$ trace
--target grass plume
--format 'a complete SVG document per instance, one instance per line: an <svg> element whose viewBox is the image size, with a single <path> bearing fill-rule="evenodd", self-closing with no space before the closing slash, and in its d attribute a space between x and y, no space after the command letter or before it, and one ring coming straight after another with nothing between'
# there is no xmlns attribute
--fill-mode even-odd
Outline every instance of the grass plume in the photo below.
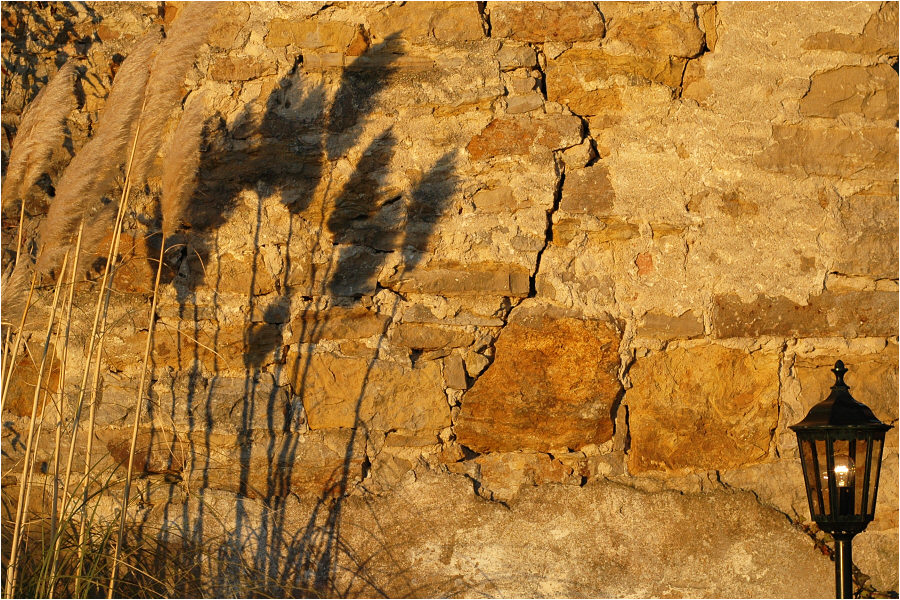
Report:
<svg viewBox="0 0 900 600"><path fill-rule="evenodd" d="M143 182L160 148L164 128L182 96L182 85L188 70L192 67L198 50L204 41L215 19L215 8L210 8L209 3L198 2L185 4L167 33L165 40L160 44L150 70L150 77L146 89L146 105L141 116L140 133L137 141L132 169L132 179L134 186Z"/></svg>
<svg viewBox="0 0 900 600"><path fill-rule="evenodd" d="M39 231L42 248L36 267L39 272L47 272L55 268L70 242L82 217L109 192L124 160L129 143L132 139L143 102L144 92L149 76L149 67L153 52L160 39L161 34L159 28L154 28L141 38L118 71L99 122L96 134L76 155L66 169L57 186L58 192Z"/></svg>
<svg viewBox="0 0 900 600"><path fill-rule="evenodd" d="M163 166L161 206L163 240L174 233L181 225L186 206L196 186L196 175L200 162L200 150L205 120L205 97L201 95L193 100L188 106L177 127L169 146Z"/></svg>
<svg viewBox="0 0 900 600"><path fill-rule="evenodd" d="M29 191L49 164L53 151L58 147L65 134L64 130L65 120L76 106L74 87L76 73L74 61L70 60L64 64L57 73L41 90L25 111L20 122L14 144L11 149L6 176L2 185L2 206L4 211L8 210Z"/></svg>

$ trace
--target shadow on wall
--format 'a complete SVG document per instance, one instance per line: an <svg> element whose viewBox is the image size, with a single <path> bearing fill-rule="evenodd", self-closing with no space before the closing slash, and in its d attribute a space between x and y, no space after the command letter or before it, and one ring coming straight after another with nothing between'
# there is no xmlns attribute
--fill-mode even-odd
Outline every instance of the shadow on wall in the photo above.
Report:
<svg viewBox="0 0 900 600"><path fill-rule="evenodd" d="M303 594L345 595L349 590L335 587L339 559L353 551L342 545L341 510L369 435L360 413L369 378L397 309L394 303L371 353L354 408L354 418L340 468L331 473L305 524L285 521L285 502L290 497L298 445L305 433L301 403L305 402L312 354L328 322L328 307L358 307L362 298L378 292L377 275L392 251L403 251L403 269L415 268L421 249L456 189L454 154L448 151L408 190L387 189L382 183L398 150L391 126L371 134L373 114L396 70L396 45L392 36L355 59L343 71L332 102L322 83L310 84L303 79L301 57L271 94L263 111L251 103L229 128L222 119L207 131L209 142L199 170L200 181L186 221L186 230L168 240L169 282L177 289L180 317L179 341L198 340L204 332L198 293L213 289L215 303L223 286L234 284L222 270L220 228L238 215L243 197L256 196L255 217L250 224L254 254L244 293L251 322L245 325L242 401L231 410L238 418L237 507L215 562L219 570L213 578L219 593L259 594L276 597ZM197 507L189 509L171 490L162 517L174 530L163 528L156 539L163 552L153 558L158 569L172 568L173 559L164 552L189 555L207 544L205 526L209 509L211 457L216 450L216 399L220 392L220 356L212 358L212 380L206 381L199 346L179 343L178 363L187 382L187 397L172 384L169 408L158 402L150 411L175 419L179 409L189 415L184 470L193 475ZM291 215L278 248L284 268L270 284L276 292L268 295L262 285L268 274L260 246L268 225L266 204L276 194ZM371 137L349 177L336 178L333 168L367 137ZM298 341L297 360L287 361L281 330L293 318L293 339ZM173 593L184 596L197 589L202 574L197 570L194 578L180 578L184 586ZM349 580L368 581L363 563ZM259 516L249 514L258 500L266 507ZM277 384L292 381L291 398ZM323 261L313 256L323 248L332 254ZM212 348L220 343L218 329L212 333ZM300 315L290 313L294 303L304 307ZM255 574L255 581L242 580L246 572ZM255 549L248 565L247 544ZM253 468L266 470L263 480ZM274 366L264 359L274 356Z"/></svg>

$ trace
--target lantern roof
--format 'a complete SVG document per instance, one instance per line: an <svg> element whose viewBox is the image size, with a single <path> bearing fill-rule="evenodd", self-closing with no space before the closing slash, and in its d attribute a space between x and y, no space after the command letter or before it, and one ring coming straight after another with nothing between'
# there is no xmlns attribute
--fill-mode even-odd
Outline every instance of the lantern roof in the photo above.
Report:
<svg viewBox="0 0 900 600"><path fill-rule="evenodd" d="M881 422L867 406L855 400L849 392L849 388L844 381L844 375L847 371L842 361L838 360L832 370L836 377L836 381L829 396L823 401L815 405L801 422L789 427L795 431L804 431L814 429L849 429L884 431L888 430L892 427Z"/></svg>

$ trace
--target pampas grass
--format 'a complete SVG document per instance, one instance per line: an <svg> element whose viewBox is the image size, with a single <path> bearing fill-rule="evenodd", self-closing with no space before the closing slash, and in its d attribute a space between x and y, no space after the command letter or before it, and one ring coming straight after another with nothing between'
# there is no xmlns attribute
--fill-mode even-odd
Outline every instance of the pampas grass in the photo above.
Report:
<svg viewBox="0 0 900 600"><path fill-rule="evenodd" d="M196 174L200 161L200 148L205 120L205 96L201 95L193 100L186 109L170 142L167 154L167 159L163 166L161 207L163 241L181 227L186 206L196 186Z"/></svg>
<svg viewBox="0 0 900 600"><path fill-rule="evenodd" d="M161 33L158 28L154 28L141 38L119 69L108 97L95 134L70 162L57 186L58 193L38 231L42 249L37 262L37 270L43 273L54 269L69 243L80 220L90 208L109 192L123 162L128 143L133 139L144 98L144 92L149 76L149 66L153 51L160 40Z"/></svg>
<svg viewBox="0 0 900 600"><path fill-rule="evenodd" d="M59 270L49 328L53 326L60 287L67 273L66 264L73 261L64 335L61 322L56 334L63 347L63 362L67 364L70 322L76 273L82 252L90 254L103 238L108 238L112 219L112 235L96 301L93 323L86 344L81 380L72 408L73 423L61 488L60 483L63 407L61 397L58 406L59 425L54 445L53 494L50 524L52 542L36 589L52 595L60 580L63 528L72 528L77 554L66 577L73 580L74 594L98 592L95 557L90 556L93 532L87 514L96 410L112 282L115 275L119 243L131 189L145 180L159 151L166 124L182 98L184 78L215 19L207 3L184 5L162 44L159 27L142 37L119 69L95 133L71 161L57 184L58 192L38 232L40 250L33 268L13 273L18 288L24 289L25 273L44 274ZM169 234L181 225L184 207L193 192L204 119L202 99L191 101L165 153L161 207L164 234ZM108 587L110 598L115 594L121 552L125 552L124 533L137 437L133 432L123 493L117 543L103 542L111 556L100 561L111 570ZM17 573L28 569L19 562L30 489L28 484L20 492L5 594L15 595ZM149 327L136 403L134 431L138 428L152 345L165 242L161 243L149 317ZM72 490L72 467L80 432L84 435L85 479ZM103 204L100 200L111 192L123 166L125 175L118 204ZM80 506L81 519L66 518L67 506ZM87 393L91 398L86 426L81 423ZM62 367L60 390L64 389L67 366ZM4 288L4 304L13 299ZM26 449L26 467L33 451ZM31 429L37 420L32 414ZM72 240L77 236L73 255ZM129 565L129 574L137 567Z"/></svg>
<svg viewBox="0 0 900 600"><path fill-rule="evenodd" d="M196 2L185 4L168 32L165 40L160 44L150 70L151 74L146 90L146 105L143 111L132 169L132 181L137 185L143 182L160 148L163 130L182 96L182 86L187 72L193 64L198 49L205 39L214 20L207 3Z"/></svg>
<svg viewBox="0 0 900 600"><path fill-rule="evenodd" d="M7 175L2 184L2 207L5 212L25 195L35 183L48 165L53 152L59 145L64 136L64 126L66 118L76 106L74 91L75 72L75 63L70 60L64 64L53 78L41 90L25 111L20 122L14 144L11 149L7 170Z"/></svg>

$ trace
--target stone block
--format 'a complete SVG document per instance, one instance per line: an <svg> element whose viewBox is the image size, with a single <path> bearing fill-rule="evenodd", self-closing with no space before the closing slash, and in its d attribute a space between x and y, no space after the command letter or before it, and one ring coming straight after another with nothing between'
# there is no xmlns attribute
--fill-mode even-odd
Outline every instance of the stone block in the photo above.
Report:
<svg viewBox="0 0 900 600"><path fill-rule="evenodd" d="M171 474L182 473L189 458L190 449L188 444L173 431L164 429L149 429L145 427L138 434L135 440L135 450L133 462L133 471L136 476L152 474ZM102 430L98 436L114 462L126 469L128 465L131 441L131 428Z"/></svg>
<svg viewBox="0 0 900 600"><path fill-rule="evenodd" d="M239 294L247 300L254 296L259 296L269 294L275 291L275 283L274 278L265 262L258 253L235 254L228 252L212 258L207 264L207 269L204 283L211 288L220 293Z"/></svg>
<svg viewBox="0 0 900 600"><path fill-rule="evenodd" d="M622 389L618 379L619 358L618 354L619 334L611 325L603 321L553 317L516 310L495 344L495 359L464 397L455 429L458 442L477 452L529 450L545 451L562 448L578 449L589 444L600 444L611 439L613 431L611 412Z"/></svg>
<svg viewBox="0 0 900 600"><path fill-rule="evenodd" d="M549 115L540 117L520 117L495 119L469 142L467 149L471 157L476 160L513 156L526 156L536 152L545 152L578 145L582 139L581 131L582 127L581 121L578 117L569 115Z"/></svg>
<svg viewBox="0 0 900 600"><path fill-rule="evenodd" d="M618 75L626 76L637 85L657 83L674 88L680 87L686 59L675 57L647 57L627 55L612 55L600 49L584 48L574 48L547 62L547 99L565 105L576 114L583 116L601 115L621 109L620 91L611 80Z"/></svg>
<svg viewBox="0 0 900 600"><path fill-rule="evenodd" d="M567 213L580 214L588 214L600 217L608 216L612 211L615 199L615 193L609 181L609 174L607 168L599 163L589 167L567 171L563 185L562 196L559 208Z"/></svg>
<svg viewBox="0 0 900 600"><path fill-rule="evenodd" d="M628 465L631 472L636 474L648 471L682 472L729 469L763 460L768 455L770 442L778 420L779 359L776 354L757 352L752 354L716 345L658 352L637 360L628 372L633 386L624 397L629 409L629 427L631 442Z"/></svg>
<svg viewBox="0 0 900 600"><path fill-rule="evenodd" d="M34 400L35 388L38 384L38 376L43 348L43 344L35 341L22 344L19 349L19 353L12 371L7 375L10 379L4 400L3 410L18 416L31 416ZM51 393L56 392L59 385L60 373L60 360L56 358L53 343L48 349L41 387ZM41 394L38 401L37 414L40 415L45 402L45 394ZM4 369L7 368L7 361L4 361Z"/></svg>
<svg viewBox="0 0 900 600"><path fill-rule="evenodd" d="M476 193L472 198L476 211L486 213L504 213L513 212L518 206L518 202L512 186L502 186L497 188L482 190Z"/></svg>
<svg viewBox="0 0 900 600"><path fill-rule="evenodd" d="M529 292L529 273L520 267L498 263L477 263L465 265L450 263L440 263L410 270L382 281L382 285L401 293L439 294L444 296L493 295L516 297L526 297Z"/></svg>
<svg viewBox="0 0 900 600"><path fill-rule="evenodd" d="M776 172L843 177L850 179L861 178L867 179L890 180L896 178L896 166L898 158L897 128L872 126L856 127L835 126L824 128L813 128L805 124L795 125L773 125L773 144L755 157L756 164L762 168Z"/></svg>
<svg viewBox="0 0 900 600"><path fill-rule="evenodd" d="M693 311L686 311L678 315L671 315L659 312L649 312L642 316L637 325L637 336L651 338L669 340L702 337L704 333L703 319Z"/></svg>
<svg viewBox="0 0 900 600"><path fill-rule="evenodd" d="M471 345L474 341L474 334L459 327L444 327L437 325L414 323L401 323L396 326L390 339L394 343L414 349L427 350L462 347Z"/></svg>
<svg viewBox="0 0 900 600"><path fill-rule="evenodd" d="M231 491L244 497L265 499L295 494L304 498L322 498L344 494L361 479L366 443L363 432L347 430L313 431L306 434L287 434L275 432L259 437L220 435L207 435L202 432L191 433L188 439L188 452L190 459L183 476L194 489L205 488Z"/></svg>
<svg viewBox="0 0 900 600"><path fill-rule="evenodd" d="M247 81L275 73L275 65L264 62L255 57L237 56L230 55L221 57L210 67L209 76L216 81Z"/></svg>
<svg viewBox="0 0 900 600"><path fill-rule="evenodd" d="M591 2L561 2L555 1L538 3L511 1L509 2L493 2L489 4L492 37L508 38L531 43L554 42L571 42L602 39L606 30L602 16Z"/></svg>
<svg viewBox="0 0 900 600"><path fill-rule="evenodd" d="M313 50L326 49L341 51L349 47L362 34L360 26L347 23L314 19L287 19L275 18L269 23L266 44L271 47L280 47L291 44L303 49L309 49Z"/></svg>
<svg viewBox="0 0 900 600"><path fill-rule="evenodd" d="M809 298L809 303L805 305L797 304L783 297L774 298L762 296L746 304L735 295L724 295L714 298L711 316L712 335L719 338L738 337L757 337L763 335L790 337L847 337L892 336L897 335L897 321L898 301L896 293L884 291L863 291L838 293L827 291Z"/></svg>
<svg viewBox="0 0 900 600"><path fill-rule="evenodd" d="M576 485L581 484L581 477L569 467L547 454L528 452L496 452L477 457L472 461L478 466L479 482L483 489L482 494L489 493L492 500L510 501L523 486L537 486L550 483Z"/></svg>
<svg viewBox="0 0 900 600"><path fill-rule="evenodd" d="M898 272L898 194L897 181L887 183L875 184L847 198L839 206L842 234L836 241L836 245L832 251L834 259L832 270L847 275L867 276L876 279L895 279Z"/></svg>
<svg viewBox="0 0 900 600"><path fill-rule="evenodd" d="M465 367L463 357L458 354L453 354L443 359L443 369L445 382L448 388L459 390L465 390L468 386Z"/></svg>
<svg viewBox="0 0 900 600"><path fill-rule="evenodd" d="M355 428L363 426L384 431L395 430L432 435L450 425L450 414L444 391L440 364L432 361L421 362L414 369L374 358L344 358L329 354L315 354L311 356L304 354L288 355L287 369L291 374L294 393L302 398L310 429Z"/></svg>
<svg viewBox="0 0 900 600"><path fill-rule="evenodd" d="M891 56L897 54L898 40L898 4L889 2L881 4L868 20L861 34L843 33L832 31L815 33L804 40L802 46L806 50L825 50L877 56Z"/></svg>
<svg viewBox="0 0 900 600"><path fill-rule="evenodd" d="M704 47L705 41L704 32L700 29L694 7L685 4L673 3L609 3L603 2L598 5L608 23L605 45L615 48L617 54L625 51L633 55L661 57L672 56L691 58L699 55Z"/></svg>
<svg viewBox="0 0 900 600"><path fill-rule="evenodd" d="M336 306L320 311L310 309L304 310L291 321L291 334L288 339L290 343L317 343L322 340L339 339L360 339L378 335L386 334L389 319L388 315L372 311L362 307L355 307L349 308Z"/></svg>
<svg viewBox="0 0 900 600"><path fill-rule="evenodd" d="M834 118L847 113L858 113L869 119L884 119L896 121L898 113L897 95L898 91L898 81L897 72L885 63L872 66L844 66L831 70L818 73L811 77L809 90L800 102L800 113L807 117L823 117Z"/></svg>
<svg viewBox="0 0 900 600"><path fill-rule="evenodd" d="M280 356L284 341L280 324L268 323L249 323L245 325L222 324L213 322L200 324L184 323L171 327L159 327L154 336L153 360L156 368L169 366L178 369L201 366L212 370L225 369L241 369L246 366L259 366L273 361ZM135 332L122 337L110 337L106 344L105 362L113 370L132 373L139 366L146 340L146 332Z"/></svg>
<svg viewBox="0 0 900 600"><path fill-rule="evenodd" d="M392 4L370 17L369 24L373 36L376 40L394 37L411 40L423 39L432 36L439 41L457 43L482 39L484 35L481 16L475 3L467 2L427 2L401 4Z"/></svg>

